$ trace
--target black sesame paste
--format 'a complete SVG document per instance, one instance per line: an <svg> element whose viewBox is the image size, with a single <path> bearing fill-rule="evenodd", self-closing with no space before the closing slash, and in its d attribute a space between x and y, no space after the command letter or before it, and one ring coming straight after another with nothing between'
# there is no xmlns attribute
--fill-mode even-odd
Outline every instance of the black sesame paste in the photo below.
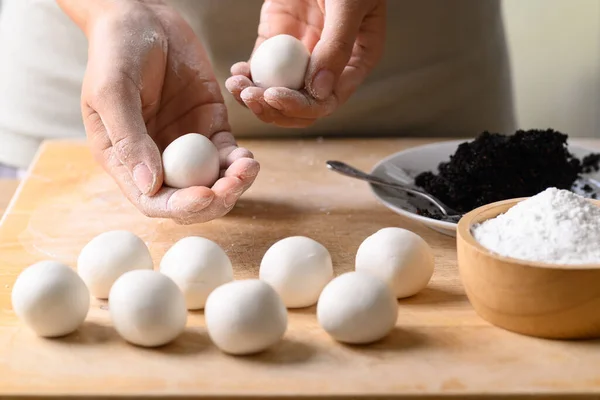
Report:
<svg viewBox="0 0 600 400"><path fill-rule="evenodd" d="M598 172L600 169L600 153L595 153L585 156L582 160L582 172L585 173L589 173Z"/></svg>
<svg viewBox="0 0 600 400"><path fill-rule="evenodd" d="M416 184L459 212L466 212L483 205L507 199L532 196L550 187L571 190L576 180L584 173L599 171L600 154L590 154L581 161L567 150L567 135L554 130L547 130L519 130L513 135L503 135L486 131L470 142L462 143L448 161L438 165L438 173L426 172L419 174L415 180ZM438 217L425 210L420 210L421 214L431 217Z"/></svg>

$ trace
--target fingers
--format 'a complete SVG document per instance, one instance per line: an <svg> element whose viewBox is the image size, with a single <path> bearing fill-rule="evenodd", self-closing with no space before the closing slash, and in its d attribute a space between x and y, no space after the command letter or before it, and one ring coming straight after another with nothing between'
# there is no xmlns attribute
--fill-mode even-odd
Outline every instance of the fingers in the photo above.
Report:
<svg viewBox="0 0 600 400"><path fill-rule="evenodd" d="M225 172L224 176L217 181L211 189L198 187L178 190L172 193L164 209L165 203L151 198L149 202L140 202L146 205L146 211L152 216L159 214L165 214L180 224L204 223L226 215L234 206L243 193L252 185L260 169L259 163L255 159L245 158L236 159Z"/></svg>
<svg viewBox="0 0 600 400"><path fill-rule="evenodd" d="M248 108L262 121L284 127L306 127L311 125L318 119L333 113L335 109L345 103L363 82L382 56L385 38L386 8L384 0L338 0L334 2L318 2L324 17L323 28L312 52L306 76L306 90L294 91L284 88L270 88L266 90L255 87L251 79L248 62L241 62L232 66L231 71L233 75L225 84L238 103ZM279 31L275 28L268 31L269 36ZM298 33L299 37L306 39L306 33Z"/></svg>
<svg viewBox="0 0 600 400"><path fill-rule="evenodd" d="M266 92L271 89L266 90L262 88L254 87L250 87L243 90L240 96L246 105L258 118L264 122L274 124L282 127L295 128L301 128L310 126L315 122L316 118L311 117L310 115L306 117L293 115L284 110L280 110L274 107L266 101L265 96ZM301 96L303 96L300 92L296 92Z"/></svg>
<svg viewBox="0 0 600 400"><path fill-rule="evenodd" d="M225 85L227 89L233 96L240 105L246 107L246 105L242 99L241 94L243 90L249 87L253 87L254 85L252 81L248 77L241 75L234 75L226 80Z"/></svg>
<svg viewBox="0 0 600 400"><path fill-rule="evenodd" d="M325 100L333 93L340 76L351 58L355 42L360 30L362 22L367 12L364 6L365 0L340 0L333 2L326 2L324 27L319 40L312 53L307 75L306 86L313 97L319 100Z"/></svg>
<svg viewBox="0 0 600 400"><path fill-rule="evenodd" d="M250 187L255 180L260 170L260 165L257 161L253 159L253 154L247 149L238 147L234 137L230 132L224 131L211 136L211 140L219 152L221 167L222 171L220 179L215 183L211 189L213 196L209 204L199 212L192 212L185 216L177 218L178 222L184 224L206 222L224 215L230 211L244 192ZM185 210L186 200L178 201L181 209ZM178 196L177 192L174 196Z"/></svg>
<svg viewBox="0 0 600 400"><path fill-rule="evenodd" d="M192 188L184 189L185 192L176 191L172 196L167 206L171 207L168 211L176 214L175 220L181 224L186 224L206 222L224 216L232 209L240 197L254 182L260 170L260 164L253 158L253 154L247 149L238 147L234 137L229 131L223 131L212 136L211 140L219 152L222 173L211 189L205 188ZM203 193L199 190L210 190L212 196L208 202L207 192ZM196 196L203 195L201 203L197 197L187 197L191 195ZM194 189L196 193L189 190Z"/></svg>
<svg viewBox="0 0 600 400"><path fill-rule="evenodd" d="M243 90L248 87L255 86L251 79L250 67L247 62L238 62L231 67L230 71L232 76L226 80L225 84L227 89L234 97L238 102L242 106L246 107L245 102L241 99L240 95Z"/></svg>
<svg viewBox="0 0 600 400"><path fill-rule="evenodd" d="M239 104L250 109L258 118L267 123L272 123L283 127L298 128L310 126L319 118L333 112L337 105L336 98L331 97L322 103L316 101L304 91L296 91L285 88L270 88L266 90L255 86L249 78L243 75L236 75L227 79L226 88L234 97ZM231 72L243 72L233 66Z"/></svg>
<svg viewBox="0 0 600 400"><path fill-rule="evenodd" d="M238 147L234 137L230 132L224 131L215 134L211 138L211 140L219 152L221 170L225 170L239 158L254 158L253 154L247 149Z"/></svg>
<svg viewBox="0 0 600 400"><path fill-rule="evenodd" d="M231 67L230 71L232 76L239 75L244 76L250 79L251 81L251 72L249 63L245 62L238 62Z"/></svg>
<svg viewBox="0 0 600 400"><path fill-rule="evenodd" d="M240 94L240 98L249 109L259 118L266 122L270 122L263 119L268 115L269 111L267 106L267 113L265 113L265 104L263 100L263 96L265 89L258 87L252 86L243 90Z"/></svg>
<svg viewBox="0 0 600 400"><path fill-rule="evenodd" d="M243 193L251 186L259 172L260 168L259 164L256 160L246 157L235 160L225 172L224 176L216 182L212 189L214 197L210 204L199 213L190 216L186 219L177 221L183 224L205 222L221 217L229 213Z"/></svg>
<svg viewBox="0 0 600 400"><path fill-rule="evenodd" d="M122 191L131 203L146 216L156 218L169 218L180 224L189 224L206 222L226 215L233 207L241 195L252 185L260 169L259 163L252 158L242 157L234 161L212 188L200 187L194 187L179 189L164 187L159 190L155 195L151 196L141 193L133 181L126 167L115 160L110 166L111 172Z"/></svg>
<svg viewBox="0 0 600 400"><path fill-rule="evenodd" d="M269 88L264 92L263 96L266 103L286 116L291 117L309 119L318 119L329 115L337 108L338 104L336 97L332 96L323 101L317 101L305 91L296 91L285 88Z"/></svg>
<svg viewBox="0 0 600 400"><path fill-rule="evenodd" d="M88 99L89 106L97 115L99 123L87 123L88 133L91 138L92 146L103 141L97 136L108 138L110 143L108 156L115 158L125 167L129 175L141 193L152 195L158 191L162 184L162 164L160 152L156 144L147 133L145 122L143 118L141 100L138 89L133 82L124 77L112 80L107 84L100 84L92 91L92 95Z"/></svg>

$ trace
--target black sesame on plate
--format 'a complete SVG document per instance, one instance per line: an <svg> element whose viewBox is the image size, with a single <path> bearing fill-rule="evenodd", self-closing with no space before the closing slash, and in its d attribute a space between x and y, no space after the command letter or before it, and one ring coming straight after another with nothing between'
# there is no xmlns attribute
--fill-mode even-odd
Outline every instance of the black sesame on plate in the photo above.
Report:
<svg viewBox="0 0 600 400"><path fill-rule="evenodd" d="M462 143L448 161L439 164L437 173L431 171L418 174L414 183L441 200L450 207L464 213L483 205L507 199L532 196L550 187L571 190L583 174L599 171L600 154L589 154L581 160L569 152L567 145L568 135L551 129L545 130L519 130L513 135L504 135L485 131L473 141ZM419 214L440 220L441 216L428 210L419 210ZM580 189L591 194L594 190L588 183L584 183Z"/></svg>

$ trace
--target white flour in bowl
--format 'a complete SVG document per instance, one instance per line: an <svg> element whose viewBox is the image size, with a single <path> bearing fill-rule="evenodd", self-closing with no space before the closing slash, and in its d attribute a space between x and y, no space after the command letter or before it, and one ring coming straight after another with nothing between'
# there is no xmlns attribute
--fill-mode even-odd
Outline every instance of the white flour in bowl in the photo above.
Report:
<svg viewBox="0 0 600 400"><path fill-rule="evenodd" d="M505 213L472 227L472 233L477 241L485 247L499 255L520 259L547 263L575 265L580 264L600 264L600 208L591 203L584 198L570 191L550 188L517 204Z"/></svg>

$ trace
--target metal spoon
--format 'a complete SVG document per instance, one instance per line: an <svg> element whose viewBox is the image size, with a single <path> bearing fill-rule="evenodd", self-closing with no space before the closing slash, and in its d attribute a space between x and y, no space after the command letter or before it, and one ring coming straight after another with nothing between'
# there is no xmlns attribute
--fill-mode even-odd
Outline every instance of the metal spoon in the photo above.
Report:
<svg viewBox="0 0 600 400"><path fill-rule="evenodd" d="M432 195L413 186L389 181L366 173L355 168L341 161L332 161L334 160L326 162L328 168L343 175L353 178L373 183L374 184L390 187L410 193L414 195L419 196L427 200L438 208L444 216L449 217L449 219L456 220L462 216L462 214L448 206Z"/></svg>

